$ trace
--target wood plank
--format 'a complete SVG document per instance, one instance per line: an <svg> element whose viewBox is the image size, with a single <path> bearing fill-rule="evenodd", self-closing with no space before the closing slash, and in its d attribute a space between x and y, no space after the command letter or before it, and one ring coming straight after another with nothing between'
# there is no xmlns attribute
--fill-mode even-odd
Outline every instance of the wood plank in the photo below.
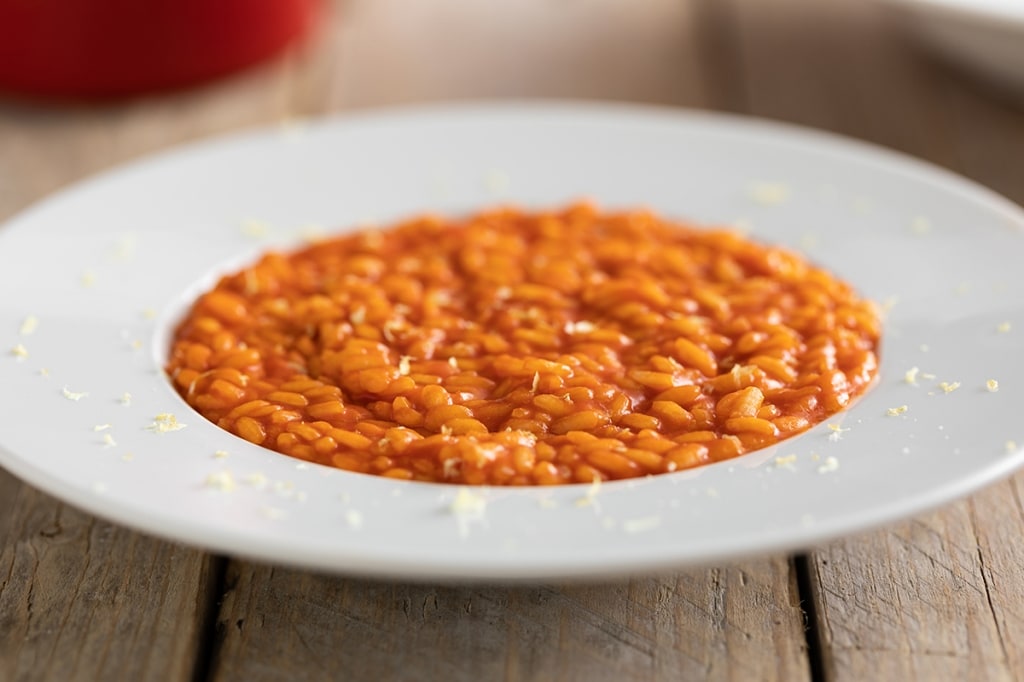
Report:
<svg viewBox="0 0 1024 682"><path fill-rule="evenodd" d="M340 578L233 561L228 568L228 586L217 627L218 639L211 676L215 682L290 680L296 661L302 661L309 676L340 679L465 680L583 680L603 681L702 679L717 680L801 680L810 677L802 635L802 617L788 561L776 559L742 565L603 584L556 586L472 586L390 583Z"/></svg>
<svg viewBox="0 0 1024 682"><path fill-rule="evenodd" d="M349 0L340 16L337 32L337 63L330 101L331 108L365 107L448 99L514 97L594 98L696 106L702 100L699 64L693 57L694 3L680 0L645 0L641 8L618 0L575 0L567 3L548 0L505 0L483 3L472 0L434 0L428 3L411 3L404 0Z"/></svg>
<svg viewBox="0 0 1024 682"><path fill-rule="evenodd" d="M219 575L216 561L203 553L151 539L83 514L18 482L0 470L0 492L3 503L0 532L0 679L25 681L38 680L192 680Z"/></svg>
<svg viewBox="0 0 1024 682"><path fill-rule="evenodd" d="M233 560L228 567L228 589L220 612L212 676L217 681L291 679L300 660L306 677L359 679L448 680L506 679L671 680L679 679L796 680L809 679L801 610L791 564L777 557L733 566L601 584L542 586L484 586L387 583L327 576ZM580 0L571 3L525 0L481 4L467 0L439 0L424 6L395 0L353 0L323 32L335 40L323 48L333 53L332 66L298 74L294 87L305 114L451 98L559 95L708 106L713 97L701 59L700 17L693 2L654 0L640 10L614 0Z"/></svg>
<svg viewBox="0 0 1024 682"><path fill-rule="evenodd" d="M830 680L1014 679L1021 673L1024 611L1021 607L1024 551L1018 540L1024 524L1019 498L1023 478L1017 477L943 509L884 530L832 544L811 555L811 576L825 675ZM792 0L732 0L730 5L741 56L737 77L743 82L745 111L828 129L896 148L947 166L1021 199L1024 195L1024 170L1017 161L1024 152L1024 115L1001 98L918 50L891 22L880 5L849 0L809 3Z"/></svg>
<svg viewBox="0 0 1024 682"><path fill-rule="evenodd" d="M988 548L977 545L976 528L995 526L995 516L982 524L967 501L880 532L832 544L814 554L815 580L821 615L824 667L829 679L842 680L883 679L916 680L957 679L1014 679L1007 655L1008 640L1002 629L1020 606L1008 602L989 580ZM1001 605L1003 626L996 618L993 604ZM1018 567L1013 573L1019 579L1022 573Z"/></svg>
<svg viewBox="0 0 1024 682"><path fill-rule="evenodd" d="M728 11L723 12L732 25L730 32L738 55L734 77L740 83L742 112L836 132L879 144L948 166L954 165L955 156L950 138L952 119L939 105L941 94L957 76L924 56L893 21L881 3L841 0L810 2L803 0L727 0Z"/></svg>
<svg viewBox="0 0 1024 682"><path fill-rule="evenodd" d="M208 637L223 562L204 553L162 542L98 520L38 492L0 471L0 680L191 680L205 669ZM0 220L71 182L111 166L169 146L235 128L278 121L292 114L289 73L305 60L301 50L289 57L196 90L88 107L62 107L11 101L0 103Z"/></svg>

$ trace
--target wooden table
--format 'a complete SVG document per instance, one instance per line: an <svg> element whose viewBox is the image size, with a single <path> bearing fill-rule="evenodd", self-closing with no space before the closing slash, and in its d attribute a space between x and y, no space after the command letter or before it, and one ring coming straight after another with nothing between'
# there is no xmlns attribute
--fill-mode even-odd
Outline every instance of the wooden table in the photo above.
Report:
<svg viewBox="0 0 1024 682"><path fill-rule="evenodd" d="M1020 476L930 514L795 556L771 556L728 565L593 585L495 587L392 583L329 576L213 555L156 540L82 514L0 472L0 680L582 680L1006 680L1024 677L1024 477ZM472 96L560 96L623 99L755 114L856 136L937 162L1024 203L1024 109L916 49L886 10L866 0L350 0L336 5L315 38L280 61L198 90L100 107L58 108L11 102L0 104L0 219L76 179L161 148L233 129L360 107Z"/></svg>

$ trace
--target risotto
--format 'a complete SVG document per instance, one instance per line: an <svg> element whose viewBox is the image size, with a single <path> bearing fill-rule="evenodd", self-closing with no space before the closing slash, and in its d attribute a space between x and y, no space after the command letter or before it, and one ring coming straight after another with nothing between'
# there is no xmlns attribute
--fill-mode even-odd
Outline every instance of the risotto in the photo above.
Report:
<svg viewBox="0 0 1024 682"><path fill-rule="evenodd" d="M875 379L881 324L877 308L828 272L783 249L761 245L732 232L668 220L648 211L604 212L586 203L551 212L499 209L457 219L421 217L384 229L345 234L290 253L269 253L200 296L175 331L167 372L181 396L207 419L246 440L302 460L396 479L490 485L551 485L663 474L736 457L799 433L847 407Z"/></svg>

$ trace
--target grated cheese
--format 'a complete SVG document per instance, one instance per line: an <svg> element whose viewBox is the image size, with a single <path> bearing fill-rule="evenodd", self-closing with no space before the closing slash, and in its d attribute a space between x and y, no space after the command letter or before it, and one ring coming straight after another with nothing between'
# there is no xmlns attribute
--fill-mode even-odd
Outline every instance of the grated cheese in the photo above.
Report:
<svg viewBox="0 0 1024 682"><path fill-rule="evenodd" d="M805 251L813 251L819 246L820 240L819 236L812 232L807 232L802 235L799 240L800 248Z"/></svg>
<svg viewBox="0 0 1024 682"><path fill-rule="evenodd" d="M1011 329L1011 324L1009 321L1005 321L997 325L996 330L999 333L1008 333Z"/></svg>
<svg viewBox="0 0 1024 682"><path fill-rule="evenodd" d="M204 482L205 487L218 490L222 492L232 492L236 487L236 483L234 477L230 471L225 470L209 474L206 478Z"/></svg>
<svg viewBox="0 0 1024 682"><path fill-rule="evenodd" d="M990 392L997 392L999 388L999 384L997 380L993 379L989 379L986 383L986 389Z"/></svg>
<svg viewBox="0 0 1024 682"><path fill-rule="evenodd" d="M131 234L126 234L121 237L116 244L112 254L114 259L122 261L130 261L135 255L137 244L136 236Z"/></svg>
<svg viewBox="0 0 1024 682"><path fill-rule="evenodd" d="M789 187L781 183L763 182L758 182L751 185L749 189L749 196L757 203L767 206L773 206L782 204L789 200L790 194Z"/></svg>
<svg viewBox="0 0 1024 682"><path fill-rule="evenodd" d="M511 185L511 180L507 172L499 169L492 169L485 174L484 181L484 185L487 191L494 195L499 195L507 193Z"/></svg>
<svg viewBox="0 0 1024 682"><path fill-rule="evenodd" d="M915 366L908 370L907 371L904 376L904 381L908 384L913 385L917 385L917 379L919 372L919 368Z"/></svg>
<svg viewBox="0 0 1024 682"><path fill-rule="evenodd" d="M19 343L11 349L11 354L20 360L28 358L29 354L27 349L23 344Z"/></svg>
<svg viewBox="0 0 1024 682"><path fill-rule="evenodd" d="M486 498L473 492L468 487L460 487L453 501L450 506L450 511L457 515L484 513L487 502Z"/></svg>
<svg viewBox="0 0 1024 682"><path fill-rule="evenodd" d="M570 335L579 334L587 334L595 331L596 327L594 323L584 320L574 322L570 321L565 324L564 329L565 333Z"/></svg>
<svg viewBox="0 0 1024 682"><path fill-rule="evenodd" d="M69 390L66 386L62 388L62 394L66 399L74 401L79 401L89 395L85 392L74 392Z"/></svg>
<svg viewBox="0 0 1024 682"><path fill-rule="evenodd" d="M913 233L920 235L928 234L932 227L931 222L925 216L916 216L911 222L910 228Z"/></svg>
<svg viewBox="0 0 1024 682"><path fill-rule="evenodd" d="M650 516L629 520L622 522L622 528L624 532L631 534L639 533L649 531L655 529L660 525L662 520L660 516Z"/></svg>
<svg viewBox="0 0 1024 682"><path fill-rule="evenodd" d="M23 336L27 336L34 333L38 326L38 318L33 315L29 315L23 320L18 333Z"/></svg>
<svg viewBox="0 0 1024 682"><path fill-rule="evenodd" d="M905 414L909 409L907 405L903 405L896 407L888 408L887 413L886 411L887 416L899 416Z"/></svg>
<svg viewBox="0 0 1024 682"><path fill-rule="evenodd" d="M792 469L797 460L797 454L791 454L784 456L779 456L775 457L774 462L776 468L785 468Z"/></svg>
<svg viewBox="0 0 1024 682"><path fill-rule="evenodd" d="M344 514L345 521L350 528L357 530L363 526L364 519L362 513L356 510L349 510Z"/></svg>
<svg viewBox="0 0 1024 682"><path fill-rule="evenodd" d="M87 287L91 287L95 284L96 280L96 275L92 270L88 270L83 272L81 276L81 282L82 286Z"/></svg>
<svg viewBox="0 0 1024 682"><path fill-rule="evenodd" d="M162 413L155 416L153 423L146 428L156 433L166 433L180 430L186 428L186 425L178 421L174 414L168 413Z"/></svg>
<svg viewBox="0 0 1024 682"><path fill-rule="evenodd" d="M592 481L585 494L585 495L577 499L574 504L578 507L590 506L595 503L598 494L600 490L602 481L599 477L595 477Z"/></svg>
<svg viewBox="0 0 1024 682"><path fill-rule="evenodd" d="M225 450L218 450L214 452L213 457L216 459L225 459L229 457L229 453Z"/></svg>
<svg viewBox="0 0 1024 682"><path fill-rule="evenodd" d="M443 465L443 474L444 478L453 478L460 470L462 462L462 458L454 457L444 460Z"/></svg>
<svg viewBox="0 0 1024 682"><path fill-rule="evenodd" d="M412 356L404 355L400 357L398 368L399 374L402 376L406 376L410 373L411 357Z"/></svg>
<svg viewBox="0 0 1024 682"><path fill-rule="evenodd" d="M828 424L828 427L831 431L828 438L830 442L837 442L842 439L843 434L851 430L848 428L844 428L838 424Z"/></svg>
<svg viewBox="0 0 1024 682"><path fill-rule="evenodd" d="M287 511L276 507L267 506L260 509L260 513L266 518L270 520L282 520L288 517Z"/></svg>
<svg viewBox="0 0 1024 682"><path fill-rule="evenodd" d="M839 468L839 462L837 458L831 456L827 457L822 465L818 467L818 474L824 474L832 472Z"/></svg>
<svg viewBox="0 0 1024 682"><path fill-rule="evenodd" d="M256 472L246 476L244 480L245 483L257 489L262 489L267 486L268 481L267 477L261 472Z"/></svg>
<svg viewBox="0 0 1024 682"><path fill-rule="evenodd" d="M259 238L266 237L269 233L270 229L270 225L266 222L254 219L248 219L241 222L240 231L246 236L254 238Z"/></svg>
<svg viewBox="0 0 1024 682"><path fill-rule="evenodd" d="M122 394L122 395L119 401L124 406L130 406L132 401L132 396L130 392L126 392Z"/></svg>
<svg viewBox="0 0 1024 682"><path fill-rule="evenodd" d="M946 394L950 393L954 391L960 387L960 382L942 382L938 385Z"/></svg>
<svg viewBox="0 0 1024 682"><path fill-rule="evenodd" d="M116 447L117 443L113 437L110 433L104 433L103 439L104 447Z"/></svg>

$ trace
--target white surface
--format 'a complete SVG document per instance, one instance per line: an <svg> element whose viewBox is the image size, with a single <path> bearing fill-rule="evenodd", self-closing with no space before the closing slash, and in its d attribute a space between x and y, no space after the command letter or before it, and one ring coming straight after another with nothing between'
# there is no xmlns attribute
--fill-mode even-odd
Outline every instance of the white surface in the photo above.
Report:
<svg viewBox="0 0 1024 682"><path fill-rule="evenodd" d="M0 234L0 464L31 483L94 514L155 534L221 552L339 572L423 578L530 579L636 572L800 548L939 505L1007 474L1021 463L1024 432L1018 409L1024 402L1024 280L1020 276L1024 215L1013 204L941 170L861 144L773 124L669 110L573 105L507 105L426 109L368 115L219 140L157 157L75 187L15 218ZM758 240L791 245L850 281L865 295L893 304L886 323L880 384L846 413L830 421L845 428L838 439L827 423L771 449L698 470L589 488L473 490L467 512L453 513L455 487L397 482L308 465L240 441L191 412L164 380L160 370L168 327L199 285L271 244L296 243L308 225L343 226L431 211L460 212L508 201L526 207L556 207L581 196L595 197L606 208L646 205L666 215L716 223L744 221ZM187 428L166 434L146 430L158 413L172 412ZM269 239L253 238L252 218L266 224ZM921 368L916 387L903 379L914 366ZM22 327L30 315L39 321L32 333ZM888 417L887 409L904 405L906 414ZM947 395L938 383L961 383ZM71 401L62 390L89 395ZM8 352L20 344L28 357Z"/></svg>
<svg viewBox="0 0 1024 682"><path fill-rule="evenodd" d="M990 81L1024 92L1024 0L886 0L906 14L909 26L931 47Z"/></svg>

